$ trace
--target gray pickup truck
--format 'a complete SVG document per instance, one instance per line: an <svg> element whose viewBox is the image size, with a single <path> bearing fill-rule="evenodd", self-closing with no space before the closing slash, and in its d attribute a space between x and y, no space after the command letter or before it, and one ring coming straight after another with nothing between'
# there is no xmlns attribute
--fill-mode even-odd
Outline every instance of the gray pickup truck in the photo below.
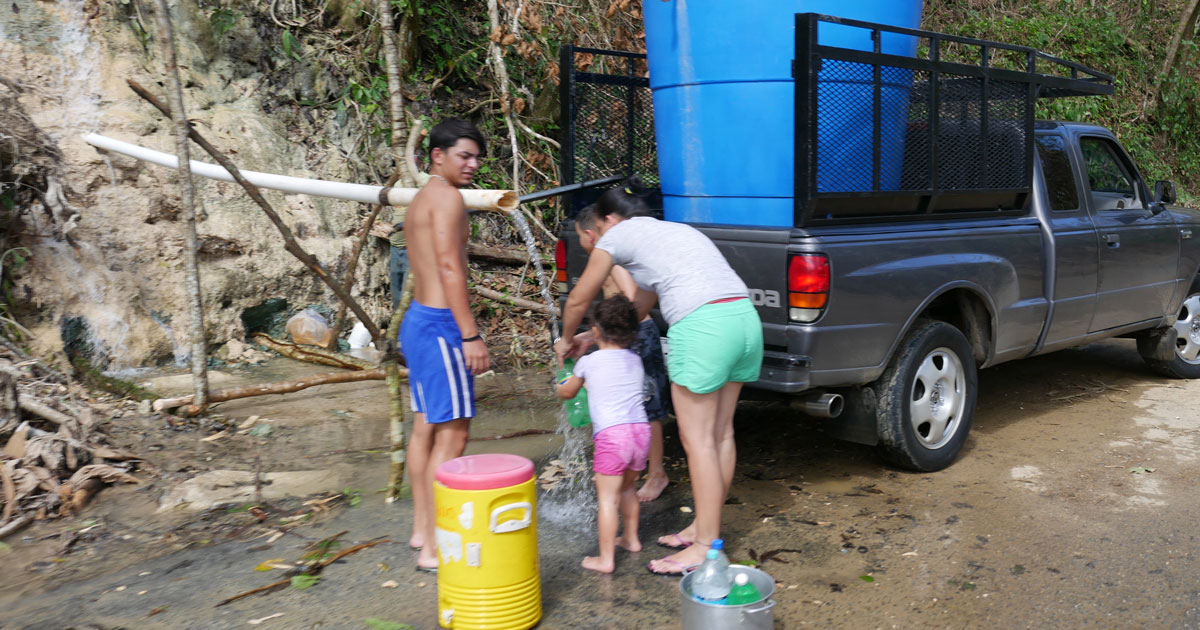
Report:
<svg viewBox="0 0 1200 630"><path fill-rule="evenodd" d="M1113 337L1132 337L1152 370L1176 378L1200 378L1200 245L1192 235L1200 230L1200 212L1176 207L1173 183L1160 181L1151 188L1114 135L1102 127L1078 123L1033 121L1031 102L1012 125L947 114L960 107L934 104L929 118L909 123L908 153L925 156L906 161L906 171L923 168L935 180L955 180L955 169L992 170L1009 164L1025 178L988 188L968 172L969 191L922 185L909 190L827 194L815 185L818 159L797 168L796 222L789 229L697 224L716 244L749 287L764 325L765 354L758 392L790 397L798 409L830 420L829 430L843 439L874 445L891 464L926 472L950 466L963 446L973 421L979 368ZM595 138L580 122L580 94L587 88L611 89L613 82L589 85L570 75L572 93L564 105L572 162L563 170L582 182L597 174ZM1035 73L1026 75L1032 98L1111 93L1111 77L1027 49L1010 47L1073 69L1060 81ZM575 281L587 262L568 224L559 246L559 280ZM976 135L990 155L966 164L938 161L939 146L970 146ZM974 79L960 64L939 65L942 86L929 88L934 98L949 91L951 70ZM797 92L820 89L817 79L796 71ZM797 128L815 129L814 112L797 112ZM631 141L628 162L613 172L640 171ZM934 48L956 38L917 31L932 38ZM590 200L585 188L571 202L576 209ZM629 93L646 88L627 73ZM643 179L654 176L643 164Z"/></svg>

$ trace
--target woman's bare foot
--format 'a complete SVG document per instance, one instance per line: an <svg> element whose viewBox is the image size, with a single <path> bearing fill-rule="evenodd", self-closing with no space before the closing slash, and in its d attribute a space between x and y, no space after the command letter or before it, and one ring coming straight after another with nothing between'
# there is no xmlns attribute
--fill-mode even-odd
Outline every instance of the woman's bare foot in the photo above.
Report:
<svg viewBox="0 0 1200 630"><path fill-rule="evenodd" d="M616 539L616 546L630 552L639 552L642 550L642 546L639 540L635 538L630 539L624 536L623 536Z"/></svg>
<svg viewBox="0 0 1200 630"><path fill-rule="evenodd" d="M647 502L652 501L659 497L668 484L669 480L665 472L660 472L656 474L650 474L641 488L637 491L637 495L640 502Z"/></svg>
<svg viewBox="0 0 1200 630"><path fill-rule="evenodd" d="M422 537L415 533L410 537L409 544L410 548L416 550L421 550L424 546L424 541Z"/></svg>
<svg viewBox="0 0 1200 630"><path fill-rule="evenodd" d="M602 573L610 574L614 572L615 566L615 562L610 560L610 561L606 563L599 557L593 557L589 556L584 558L580 565L584 568Z"/></svg>
<svg viewBox="0 0 1200 630"><path fill-rule="evenodd" d="M704 545L693 545L663 559L686 567L695 566L701 564L705 559L705 555L708 548Z"/></svg>
<svg viewBox="0 0 1200 630"><path fill-rule="evenodd" d="M423 549L418 555L417 562L417 569L421 571L436 571L438 564L438 556L432 553L426 554Z"/></svg>

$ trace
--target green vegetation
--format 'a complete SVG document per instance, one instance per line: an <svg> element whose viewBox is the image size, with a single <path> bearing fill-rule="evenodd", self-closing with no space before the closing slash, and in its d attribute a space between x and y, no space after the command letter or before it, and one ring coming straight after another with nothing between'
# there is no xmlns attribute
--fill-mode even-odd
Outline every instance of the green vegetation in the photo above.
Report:
<svg viewBox="0 0 1200 630"><path fill-rule="evenodd" d="M1037 113L1039 118L1095 123L1112 129L1134 157L1147 180L1171 179L1177 183L1182 201L1200 205L1200 88L1197 82L1200 68L1195 42L1184 40L1176 68L1160 77L1169 42L1176 31L1185 2L1181 0L1094 0L1084 3L1073 0L976 0L969 3L934 0L926 3L925 29L1033 47L1058 57L1083 64L1114 76L1116 91L1115 96L1072 98L1040 101Z"/></svg>

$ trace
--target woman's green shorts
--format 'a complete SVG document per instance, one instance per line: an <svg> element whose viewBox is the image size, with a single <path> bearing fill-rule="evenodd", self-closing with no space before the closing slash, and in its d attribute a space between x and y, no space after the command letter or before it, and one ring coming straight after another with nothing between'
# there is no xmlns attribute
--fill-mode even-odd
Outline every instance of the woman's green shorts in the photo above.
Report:
<svg viewBox="0 0 1200 630"><path fill-rule="evenodd" d="M762 324L755 308L748 298L731 302L705 304L671 326L668 331L669 346L667 360L670 380L698 394L704 394L719 390L726 382L753 382L759 378L763 355Z"/></svg>

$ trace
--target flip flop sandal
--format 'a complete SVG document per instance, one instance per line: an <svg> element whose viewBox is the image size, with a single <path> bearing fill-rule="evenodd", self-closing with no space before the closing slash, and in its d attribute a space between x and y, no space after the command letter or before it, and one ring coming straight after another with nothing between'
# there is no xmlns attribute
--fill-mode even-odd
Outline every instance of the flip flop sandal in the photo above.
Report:
<svg viewBox="0 0 1200 630"><path fill-rule="evenodd" d="M662 576L675 577L682 577L700 565L687 565L665 558L651 561L647 566L647 570L653 574ZM664 563L678 569L678 571L656 571L653 566L655 562Z"/></svg>
<svg viewBox="0 0 1200 630"><path fill-rule="evenodd" d="M421 572L433 574L438 574L438 567L425 567L418 565L416 567L416 571Z"/></svg>
<svg viewBox="0 0 1200 630"><path fill-rule="evenodd" d="M683 539L677 534L671 534L666 536L660 537L657 541L657 545L664 548L678 550L687 548L693 545L694 543ZM662 542L664 539L673 539L674 544Z"/></svg>

